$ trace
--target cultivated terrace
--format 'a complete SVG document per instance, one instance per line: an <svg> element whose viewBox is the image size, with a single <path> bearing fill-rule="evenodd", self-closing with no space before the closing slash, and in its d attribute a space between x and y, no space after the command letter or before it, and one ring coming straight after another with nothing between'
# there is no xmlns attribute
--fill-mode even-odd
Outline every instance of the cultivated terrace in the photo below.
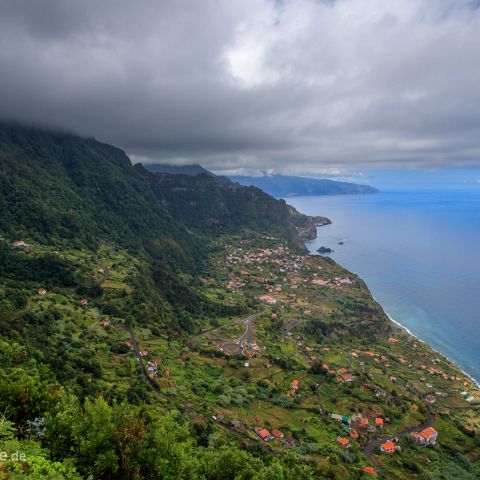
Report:
<svg viewBox="0 0 480 480"><path fill-rule="evenodd" d="M474 478L480 448L477 435L480 392L473 383L445 358L389 322L360 279L325 257L308 255L278 238L248 232L219 239L202 276L185 280L213 301L237 308L241 315L211 316L194 335L175 334L148 320L149 303L142 304L142 260L114 244L102 244L96 256L81 250L57 250L31 242L19 246L3 236L2 247L4 258L14 255L27 266L46 256L57 261L49 279L30 274L4 277L0 291L0 302L4 311L23 311L28 318L18 336L11 334L10 348L22 349L22 334L31 340L28 347L19 354L10 353L9 368L19 368L40 382L39 358L52 369L55 398L63 394L54 384L58 381L81 397L100 394L113 403L127 399L131 404L144 405L152 417L170 411L188 424L202 445L216 448L232 442L255 456L279 458L292 454L321 478L358 478L376 475L388 478L437 478L426 472L438 472L438 478L448 478L448 471L462 472L463 478ZM1 390L2 405L21 423L42 417L41 401L55 403L53 398L37 398L34 393L24 404L7 408L7 388L23 388L17 383ZM417 434L430 427L438 436L435 441L420 444ZM37 336L43 325L49 332L47 338ZM145 322L137 314L145 309ZM138 320L132 319L133 303Z"/></svg>

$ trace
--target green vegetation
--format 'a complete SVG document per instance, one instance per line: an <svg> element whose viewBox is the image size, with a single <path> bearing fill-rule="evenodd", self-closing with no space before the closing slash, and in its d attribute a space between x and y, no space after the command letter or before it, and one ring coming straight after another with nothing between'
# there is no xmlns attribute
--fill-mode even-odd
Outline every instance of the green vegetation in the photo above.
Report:
<svg viewBox="0 0 480 480"><path fill-rule="evenodd" d="M123 152L93 140L9 126L0 127L0 478L67 479L254 479L369 478L362 468L372 464L384 478L413 479L477 478L480 474L479 391L453 364L390 323L361 280L325 258L308 256L297 245L300 230L304 236L312 221L254 188L246 188L206 175L190 176L149 173L140 166L132 167ZM436 446L419 447L411 435L399 436L395 453L384 455L373 441L396 437L403 429L432 422L439 435ZM257 427L284 434L265 443L255 431ZM336 437L349 438L350 449L342 446ZM372 429L377 417L385 422Z"/></svg>

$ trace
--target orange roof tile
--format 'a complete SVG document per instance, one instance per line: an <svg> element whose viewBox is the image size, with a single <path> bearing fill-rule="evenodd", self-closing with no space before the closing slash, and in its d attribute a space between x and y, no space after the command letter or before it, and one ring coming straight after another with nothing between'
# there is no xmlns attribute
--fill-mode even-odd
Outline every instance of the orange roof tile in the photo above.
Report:
<svg viewBox="0 0 480 480"><path fill-rule="evenodd" d="M419 434L426 439L428 439L433 435L437 433L436 429L432 427L428 427L420 432Z"/></svg>
<svg viewBox="0 0 480 480"><path fill-rule="evenodd" d="M384 452L390 453L394 451L395 451L395 444L391 441L387 441L381 445L382 448Z"/></svg>

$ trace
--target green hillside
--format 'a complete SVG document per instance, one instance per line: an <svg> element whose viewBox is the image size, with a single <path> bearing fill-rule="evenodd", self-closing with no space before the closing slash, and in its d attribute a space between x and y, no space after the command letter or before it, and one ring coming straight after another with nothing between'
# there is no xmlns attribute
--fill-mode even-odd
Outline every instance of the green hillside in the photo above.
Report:
<svg viewBox="0 0 480 480"><path fill-rule="evenodd" d="M0 134L0 479L108 479L291 480L372 478L368 466L382 478L409 479L475 479L480 475L479 405L480 391L456 366L391 323L362 280L325 257L308 255L300 242L315 235L315 226L330 222L325 217L309 218L254 187L245 187L203 174L193 176L149 172L141 165L133 166L121 149L70 134L2 124ZM423 447L409 434L430 427L439 433L437 443ZM392 454L383 453L379 446L390 438L395 442Z"/></svg>

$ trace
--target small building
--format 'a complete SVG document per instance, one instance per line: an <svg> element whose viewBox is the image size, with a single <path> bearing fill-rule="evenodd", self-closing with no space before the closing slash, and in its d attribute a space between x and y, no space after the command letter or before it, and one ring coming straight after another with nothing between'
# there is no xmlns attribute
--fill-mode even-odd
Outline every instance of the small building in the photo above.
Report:
<svg viewBox="0 0 480 480"><path fill-rule="evenodd" d="M416 443L422 446L435 445L438 437L438 433L436 429L432 427L428 427L420 432L416 432L412 433L412 437L415 439Z"/></svg>
<svg viewBox="0 0 480 480"><path fill-rule="evenodd" d="M375 420L375 424L380 427L383 427L384 423L384 419L380 417L376 417Z"/></svg>
<svg viewBox="0 0 480 480"><path fill-rule="evenodd" d="M344 437L339 437L341 436L337 437L337 441L342 447L346 448L350 448L350 440Z"/></svg>
<svg viewBox="0 0 480 480"><path fill-rule="evenodd" d="M350 437L353 439L358 439L360 435L359 434L356 430L352 429L351 429L349 433Z"/></svg>
<svg viewBox="0 0 480 480"><path fill-rule="evenodd" d="M378 475L378 473L374 468L370 466L365 466L363 470L363 473L373 475Z"/></svg>
<svg viewBox="0 0 480 480"><path fill-rule="evenodd" d="M154 374L157 372L158 368L158 364L155 362L150 361L148 363L147 361L147 366L146 366L148 374L149 373Z"/></svg>
<svg viewBox="0 0 480 480"><path fill-rule="evenodd" d="M27 243L25 241L21 240L17 240L13 242L12 245L15 248L23 248L27 247Z"/></svg>
<svg viewBox="0 0 480 480"><path fill-rule="evenodd" d="M381 445L381 451L384 453L390 454L395 452L396 445L395 444L395 443L389 440L388 440Z"/></svg>
<svg viewBox="0 0 480 480"><path fill-rule="evenodd" d="M269 305L274 305L278 302L277 301L274 296L268 295L260 295L258 298L259 300L268 304Z"/></svg>
<svg viewBox="0 0 480 480"><path fill-rule="evenodd" d="M43 288L40 288L38 292L39 295L41 296L45 296L47 294L47 290Z"/></svg>
<svg viewBox="0 0 480 480"><path fill-rule="evenodd" d="M289 437L285 437L284 442L284 444L286 448L291 448L295 447L296 443L294 438L290 436Z"/></svg>
<svg viewBox="0 0 480 480"><path fill-rule="evenodd" d="M272 429L271 433L274 437L276 439L282 439L284 438L284 434L280 431L276 429Z"/></svg>
<svg viewBox="0 0 480 480"><path fill-rule="evenodd" d="M359 426L362 428L366 428L367 427L369 423L369 419L367 418L361 418L359 422Z"/></svg>
<svg viewBox="0 0 480 480"><path fill-rule="evenodd" d="M88 306L88 300L84 298L80 300L80 304L83 308L84 307Z"/></svg>
<svg viewBox="0 0 480 480"><path fill-rule="evenodd" d="M259 438L265 442L268 442L274 439L274 437L267 429L263 428L255 427L254 431L259 437Z"/></svg>
<svg viewBox="0 0 480 480"><path fill-rule="evenodd" d="M353 382L354 379L352 375L348 374L344 374L343 376L342 374L340 378L343 383L349 383Z"/></svg>

